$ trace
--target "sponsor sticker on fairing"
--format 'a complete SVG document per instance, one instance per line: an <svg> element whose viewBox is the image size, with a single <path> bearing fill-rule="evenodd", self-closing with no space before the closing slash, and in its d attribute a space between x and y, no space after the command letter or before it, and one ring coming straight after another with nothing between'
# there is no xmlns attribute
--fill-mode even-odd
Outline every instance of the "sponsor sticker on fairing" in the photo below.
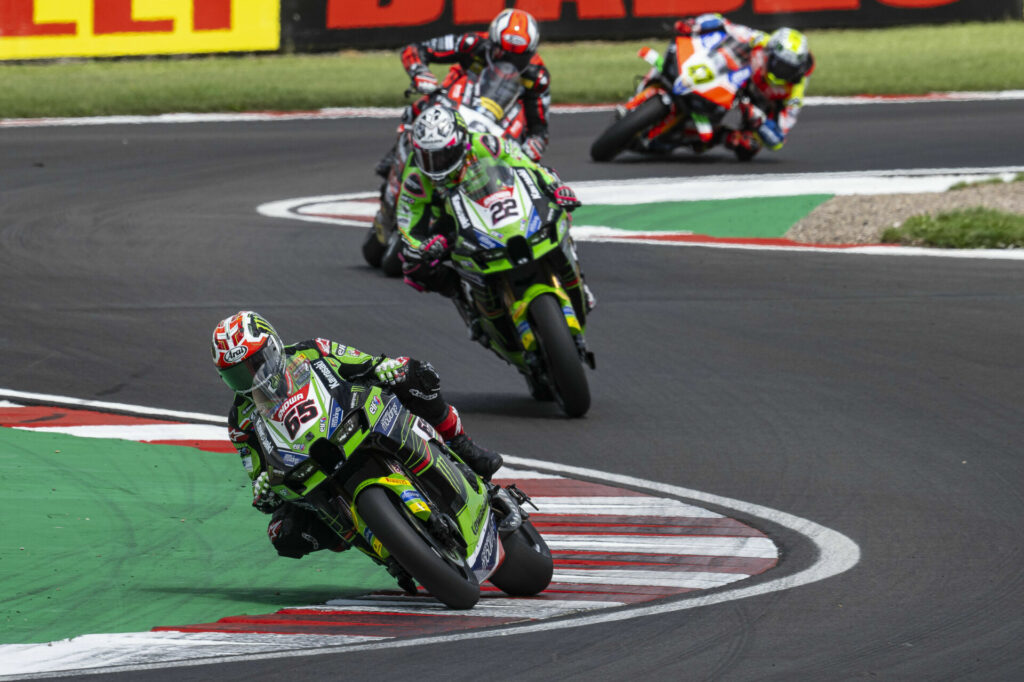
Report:
<svg viewBox="0 0 1024 682"><path fill-rule="evenodd" d="M331 390L336 389L340 386L340 382L328 366L321 358L312 363L313 366L318 376L327 386Z"/></svg>
<svg viewBox="0 0 1024 682"><path fill-rule="evenodd" d="M397 398L392 398L389 402L387 407L376 425L374 430L385 435L389 435L395 423L400 410L399 402Z"/></svg>
<svg viewBox="0 0 1024 682"><path fill-rule="evenodd" d="M530 197L535 200L540 200L542 196L530 172L523 168L516 168L515 172L525 187Z"/></svg>
<svg viewBox="0 0 1024 682"><path fill-rule="evenodd" d="M531 209L529 222L527 230L527 237L529 237L536 233L540 228L542 224L541 219L535 208Z"/></svg>
<svg viewBox="0 0 1024 682"><path fill-rule="evenodd" d="M333 434L340 424L343 414L343 410L339 405L332 403L331 416L329 426L329 433Z"/></svg>
<svg viewBox="0 0 1024 682"><path fill-rule="evenodd" d="M275 449L275 448L268 434L266 426L261 418L259 418L254 421L254 425L260 445L264 453L272 453Z"/></svg>
<svg viewBox="0 0 1024 682"><path fill-rule="evenodd" d="M751 76L751 70L749 66L743 68L729 73L728 79L737 88L741 87Z"/></svg>

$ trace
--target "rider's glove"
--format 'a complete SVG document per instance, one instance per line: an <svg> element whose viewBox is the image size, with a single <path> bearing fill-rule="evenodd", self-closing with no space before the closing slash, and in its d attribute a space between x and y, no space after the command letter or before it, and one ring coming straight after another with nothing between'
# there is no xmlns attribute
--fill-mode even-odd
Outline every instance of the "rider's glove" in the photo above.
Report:
<svg viewBox="0 0 1024 682"><path fill-rule="evenodd" d="M408 371L409 359L407 356L393 359L386 359L375 367L376 376L378 381L389 386L395 386L405 380Z"/></svg>
<svg viewBox="0 0 1024 682"><path fill-rule="evenodd" d="M269 482L269 476L268 472L264 471L253 481L253 499L252 506L264 513L271 513L283 502L271 488Z"/></svg>
<svg viewBox="0 0 1024 682"><path fill-rule="evenodd" d="M425 283L439 266L448 249L447 239L439 234L434 236L419 248L406 246L400 255L404 282L410 286L422 292L426 290Z"/></svg>
<svg viewBox="0 0 1024 682"><path fill-rule="evenodd" d="M439 265L441 260L448 251L449 247L447 240L444 235L438 234L433 237L423 244L421 251L424 256L424 264L430 268L435 268Z"/></svg>
<svg viewBox="0 0 1024 682"><path fill-rule="evenodd" d="M413 76L413 88L424 95L428 95L438 90L439 85L436 77L429 69L424 68Z"/></svg>
<svg viewBox="0 0 1024 682"><path fill-rule="evenodd" d="M555 201L560 208L570 212L582 205L582 203L577 197L572 189L567 185L562 184L553 188L552 193Z"/></svg>
<svg viewBox="0 0 1024 682"><path fill-rule="evenodd" d="M776 150L782 147L785 136L777 122L771 120L767 120L757 129L757 133L764 145L770 149Z"/></svg>
<svg viewBox="0 0 1024 682"><path fill-rule="evenodd" d="M540 136L530 136L523 142L521 146L526 156L535 162L539 161L547 146L545 141Z"/></svg>

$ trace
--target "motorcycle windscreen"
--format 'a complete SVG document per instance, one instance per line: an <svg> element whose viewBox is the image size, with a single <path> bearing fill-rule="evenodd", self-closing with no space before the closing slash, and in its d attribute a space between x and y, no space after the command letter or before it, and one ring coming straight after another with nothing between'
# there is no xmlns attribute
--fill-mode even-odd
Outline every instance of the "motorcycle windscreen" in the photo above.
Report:
<svg viewBox="0 0 1024 682"><path fill-rule="evenodd" d="M295 355L279 363L265 363L255 377L253 385L252 398L259 412L268 419L280 420L280 413L287 407L298 400L297 396L305 394L305 388L309 385L311 372L309 361L300 355Z"/></svg>
<svg viewBox="0 0 1024 682"><path fill-rule="evenodd" d="M477 86L478 96L484 109L497 120L501 119L504 115L520 97L522 87L519 72L514 66L507 62L495 62L482 71Z"/></svg>

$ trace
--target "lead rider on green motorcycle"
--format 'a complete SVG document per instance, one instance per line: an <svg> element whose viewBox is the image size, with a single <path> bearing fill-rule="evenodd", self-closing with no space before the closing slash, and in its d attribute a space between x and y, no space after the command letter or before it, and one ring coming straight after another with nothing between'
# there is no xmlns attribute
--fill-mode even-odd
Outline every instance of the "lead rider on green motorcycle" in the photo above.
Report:
<svg viewBox="0 0 1024 682"><path fill-rule="evenodd" d="M371 356L351 347L320 338L285 346L272 326L261 316L251 311L242 311L219 322L213 333L212 344L213 360L222 379L236 394L228 419L229 435L253 483L253 506L263 513L273 514L268 530L269 539L281 556L299 558L319 549L345 550L349 546L311 510L284 502L270 490L264 456L252 420L260 405L274 403L290 394L293 359L298 358L310 361L321 359L340 379L385 386L409 411L430 423L458 456L486 481L502 466L502 455L477 446L466 434L457 411L446 402L440 391L440 377L430 364L405 357Z"/></svg>
<svg viewBox="0 0 1024 682"><path fill-rule="evenodd" d="M466 174L477 159L491 157L508 166L528 169L540 180L539 185L563 209L570 212L581 205L573 190L562 182L552 170L529 159L515 142L484 133L476 133L469 131L462 117L456 112L442 105L434 105L423 111L412 124L412 152L407 160L396 205L397 223L405 242L401 257L405 282L419 291L435 291L449 297L456 293L459 279L455 271L440 266L454 246L455 223L444 207L448 192L466 180ZM597 302L588 286L580 279L588 312Z"/></svg>

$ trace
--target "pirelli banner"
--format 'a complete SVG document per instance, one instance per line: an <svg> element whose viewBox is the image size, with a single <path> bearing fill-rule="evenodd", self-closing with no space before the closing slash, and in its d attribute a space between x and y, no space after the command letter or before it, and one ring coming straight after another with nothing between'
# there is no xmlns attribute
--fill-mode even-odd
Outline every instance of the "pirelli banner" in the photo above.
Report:
<svg viewBox="0 0 1024 682"><path fill-rule="evenodd" d="M0 60L13 60L74 57L102 57L136 55L220 53L228 52L277 51L281 45L280 0L0 0Z"/></svg>
<svg viewBox="0 0 1024 682"><path fill-rule="evenodd" d="M851 27L880 27L893 25L1021 18L1023 0L518 0L514 2L502 0L282 0L282 13L288 18L283 30L285 43L302 52L353 47L395 47L438 34L482 29L504 7L515 7L532 13L541 23L542 40L642 38L664 34L675 19L704 12L721 12L734 21L764 29L788 26L799 28Z"/></svg>

